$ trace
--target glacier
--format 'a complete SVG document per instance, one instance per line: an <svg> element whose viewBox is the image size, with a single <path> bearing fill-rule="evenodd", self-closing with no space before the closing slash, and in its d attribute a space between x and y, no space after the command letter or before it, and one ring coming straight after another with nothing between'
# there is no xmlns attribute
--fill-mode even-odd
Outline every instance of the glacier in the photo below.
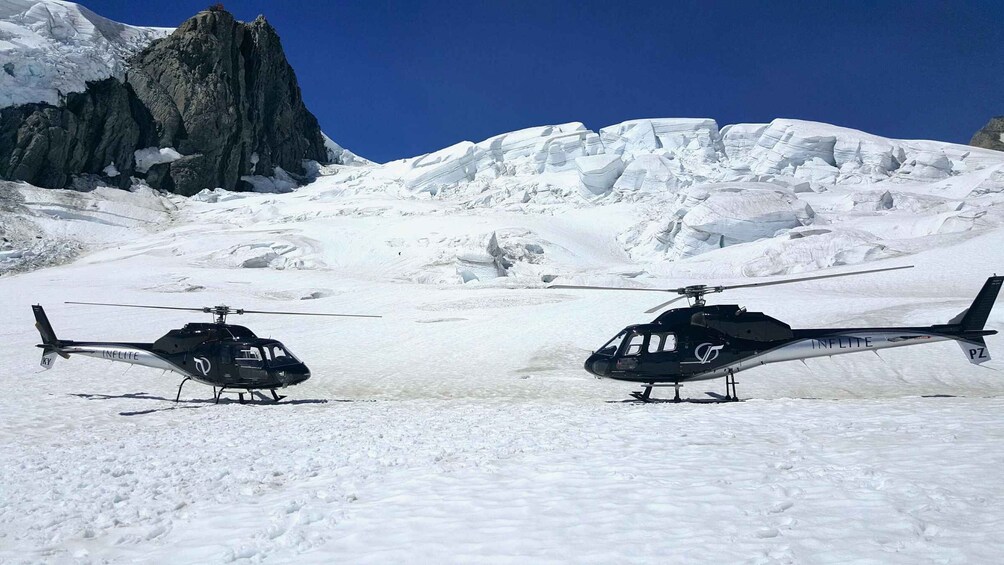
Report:
<svg viewBox="0 0 1004 565"><path fill-rule="evenodd" d="M2 0L0 4L0 107L39 102L57 105L67 93L85 91L87 82L114 77L121 79L126 69L125 60L154 41L170 34L174 29L127 25L104 18L77 3L52 0L41 2L30 0Z"/></svg>
<svg viewBox="0 0 1004 565"><path fill-rule="evenodd" d="M665 297L642 292L594 293L544 288L551 282L645 288L756 282L761 277L914 264L914 269L715 295L803 328L945 323L969 304L984 279L1004 262L1004 153L935 141L892 139L833 125L790 119L722 125L710 118L651 118L590 129L579 121L526 128L378 165L325 138L330 164L309 163L313 182L297 188L287 172L256 167L246 179L256 191L234 193L211 186L190 198L155 191L137 182L127 191L82 178L78 190L52 190L0 181L0 370L8 385L0 399L0 562L318 562L671 563L996 562L1003 553L1004 487L987 479L1004 466L1004 363L970 366L951 342L758 368L743 374L737 388L745 403L644 405L622 402L632 385L592 378L580 368L584 357ZM235 320L290 346L315 372L281 404L210 404L208 390L188 387L175 405L177 380L142 366L124 370L97 359L59 360L53 370L40 373L30 304L42 303L63 339L154 340L170 328L209 318L166 310L101 309L63 304L67 300L190 307L220 304L264 310L382 314L367 321L266 316ZM0 0L0 63L1 103L56 99L86 76L114 76L122 54L163 31L108 25L72 3ZM686 385L686 398L720 391L718 382ZM987 328L1004 331L1004 306L991 311ZM173 155L158 147L141 155L153 162ZM986 338L991 351L1004 351L999 335Z"/></svg>

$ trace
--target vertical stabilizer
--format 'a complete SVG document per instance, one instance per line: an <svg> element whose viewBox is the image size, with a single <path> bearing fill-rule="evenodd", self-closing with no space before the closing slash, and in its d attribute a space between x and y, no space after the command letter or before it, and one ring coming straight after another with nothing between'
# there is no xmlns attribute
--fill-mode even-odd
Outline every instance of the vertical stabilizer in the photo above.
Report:
<svg viewBox="0 0 1004 565"><path fill-rule="evenodd" d="M985 284L970 307L951 320L950 323L960 325L963 331L978 331L983 329L996 300L1004 280L1004 276L994 276L988 278Z"/></svg>
<svg viewBox="0 0 1004 565"><path fill-rule="evenodd" d="M44 349L40 365L44 370L48 370L54 365L56 358L59 353L58 349L59 342L48 320L43 308L39 305L33 305L32 308L36 321L35 325L39 332L43 342L40 346ZM63 354L64 358L67 355Z"/></svg>
<svg viewBox="0 0 1004 565"><path fill-rule="evenodd" d="M48 320L44 310L41 305L33 305L32 307L36 322L35 326L38 330L45 345L56 345L58 340L51 325Z"/></svg>

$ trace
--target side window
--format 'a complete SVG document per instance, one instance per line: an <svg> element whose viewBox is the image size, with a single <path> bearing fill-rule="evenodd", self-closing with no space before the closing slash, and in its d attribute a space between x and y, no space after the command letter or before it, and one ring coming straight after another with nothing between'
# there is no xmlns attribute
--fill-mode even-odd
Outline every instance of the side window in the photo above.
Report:
<svg viewBox="0 0 1004 565"><path fill-rule="evenodd" d="M644 339L644 335L636 333L632 333L629 337L628 342L626 346L624 355L629 356L638 355L642 350Z"/></svg>
<svg viewBox="0 0 1004 565"><path fill-rule="evenodd" d="M676 339L674 333L654 333L650 335L648 347L647 349L648 353L652 353L671 352L676 350Z"/></svg>
<svg viewBox="0 0 1004 565"><path fill-rule="evenodd" d="M260 351L257 347L249 346L238 346L235 351L235 356L234 360L237 365L247 367L253 367L258 368L262 367L262 357Z"/></svg>

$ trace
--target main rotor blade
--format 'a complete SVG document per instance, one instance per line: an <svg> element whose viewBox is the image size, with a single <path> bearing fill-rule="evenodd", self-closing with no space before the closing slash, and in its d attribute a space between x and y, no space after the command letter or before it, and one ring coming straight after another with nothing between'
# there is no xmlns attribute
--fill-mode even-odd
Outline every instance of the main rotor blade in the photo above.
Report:
<svg viewBox="0 0 1004 565"><path fill-rule="evenodd" d="M382 316L345 314L322 313L287 312L250 310L235 308L229 308L227 314L234 315L247 313L262 314L294 315L317 316L346 317L371 318L380 318ZM215 307L197 308L144 305L105 303L81 302L67 301L67 304L95 305L104 306L175 310L205 313L214 313Z"/></svg>
<svg viewBox="0 0 1004 565"><path fill-rule="evenodd" d="M626 287L587 286L571 285L550 285L545 288L552 289L574 289L597 290L635 291L660 292L677 292L677 289L662 289L648 288Z"/></svg>
<svg viewBox="0 0 1004 565"><path fill-rule="evenodd" d="M333 313L318 313L296 312L267 311L263 311L240 309L236 309L231 313L244 314L261 314L284 315L315 316L342 317L365 318L382 318L382 316L376 315L341 314Z"/></svg>
<svg viewBox="0 0 1004 565"><path fill-rule="evenodd" d="M673 303L686 298L686 296L680 296L658 305L645 311L645 313L650 313L648 314L654 313L660 310Z"/></svg>
<svg viewBox="0 0 1004 565"><path fill-rule="evenodd" d="M814 280L865 274L913 268L913 264L908 266L904 266L875 269L845 273L822 275L774 281L712 287L714 292L720 292L726 290L741 288L757 287L793 283Z"/></svg>
<svg viewBox="0 0 1004 565"><path fill-rule="evenodd" d="M148 309L160 309L177 310L199 312L204 313L210 310L203 308L174 307L164 306L141 305L106 303L80 302L70 301L66 301L65 304L92 305L120 307L145 308Z"/></svg>

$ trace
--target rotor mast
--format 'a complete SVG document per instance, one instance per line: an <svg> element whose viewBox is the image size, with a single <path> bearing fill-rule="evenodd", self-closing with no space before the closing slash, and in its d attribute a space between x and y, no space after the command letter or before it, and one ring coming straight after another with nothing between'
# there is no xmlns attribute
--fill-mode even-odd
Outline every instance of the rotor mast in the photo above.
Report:
<svg viewBox="0 0 1004 565"><path fill-rule="evenodd" d="M220 305L212 307L207 307L203 308L203 312L213 314L216 324L222 325L226 323L226 319L229 314L241 315L244 314L244 310L231 308L225 305Z"/></svg>

